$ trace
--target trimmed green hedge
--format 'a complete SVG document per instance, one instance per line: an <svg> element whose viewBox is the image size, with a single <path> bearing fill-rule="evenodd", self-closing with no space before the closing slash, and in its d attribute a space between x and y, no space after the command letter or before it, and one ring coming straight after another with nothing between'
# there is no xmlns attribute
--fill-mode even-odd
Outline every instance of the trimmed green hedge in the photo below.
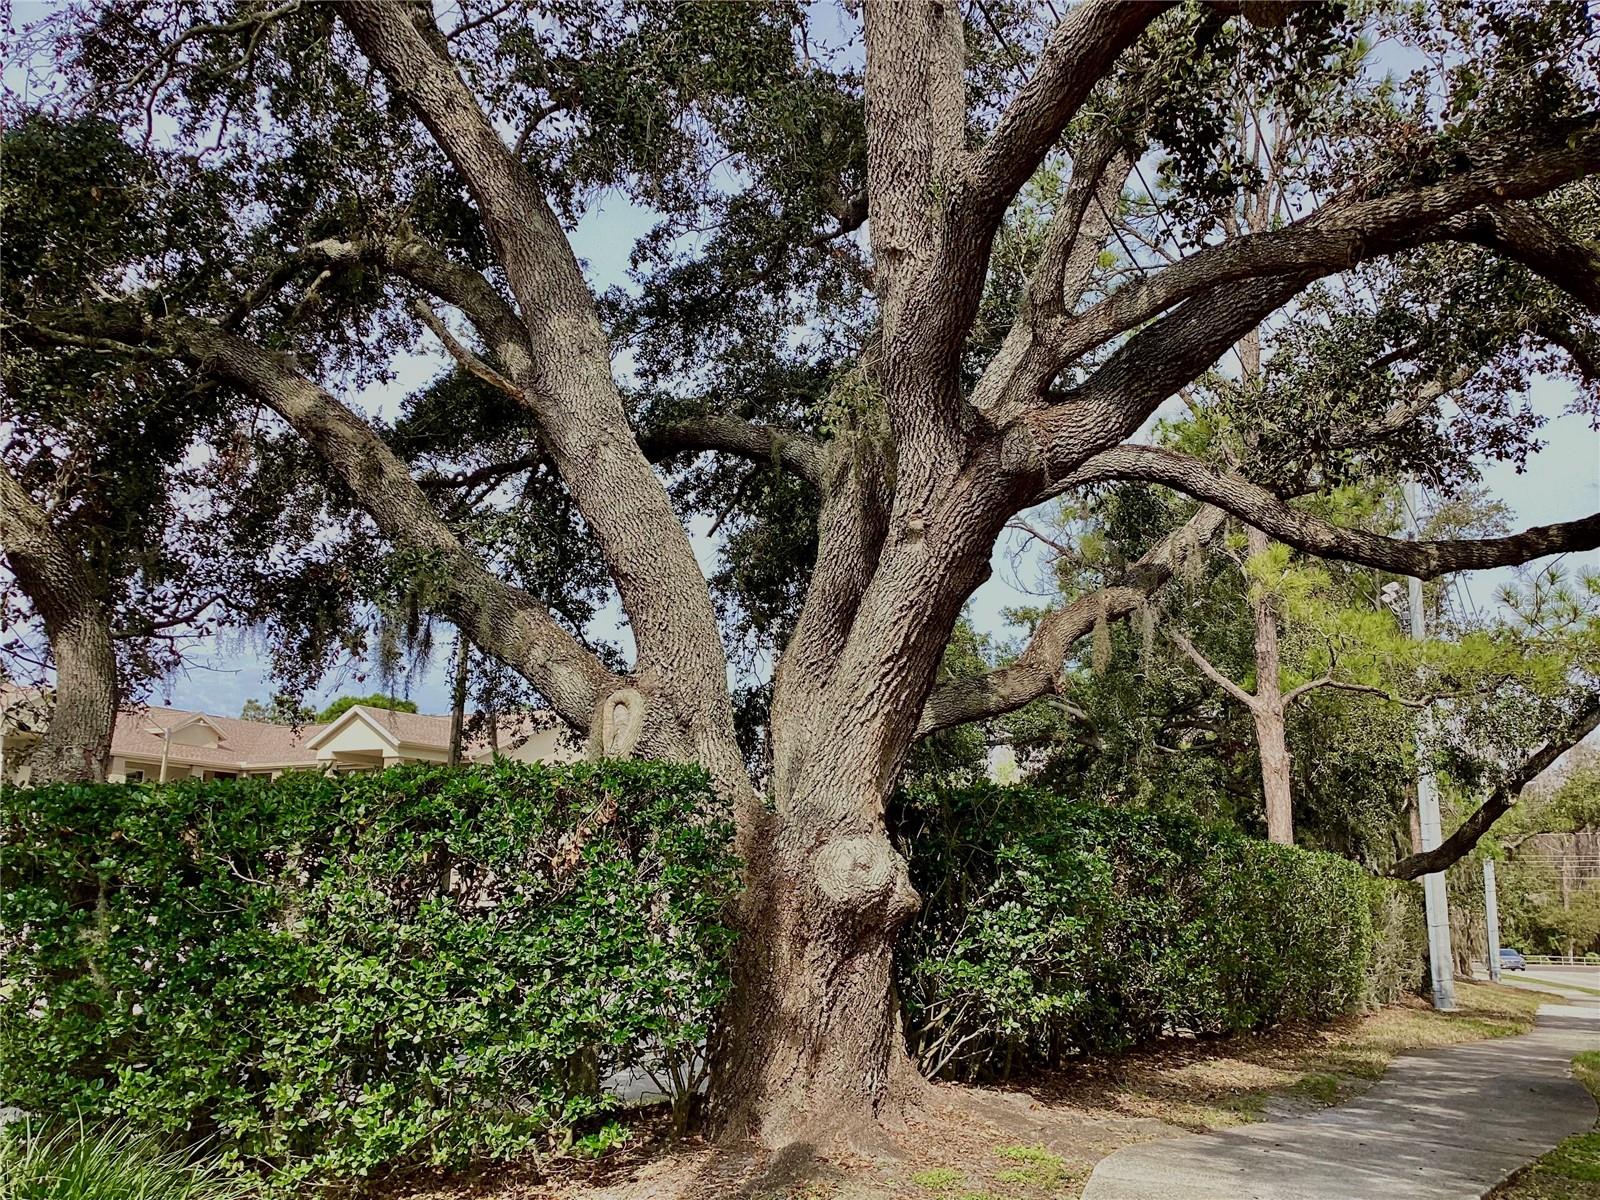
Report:
<svg viewBox="0 0 1600 1200"><path fill-rule="evenodd" d="M266 1172L283 1184L347 1180L402 1166L511 1156L561 1141L604 1105L598 1082L614 1071L643 1064L683 1107L701 1080L699 1055L726 989L733 934L722 922L737 880L730 819L699 769L644 762L569 766L411 767L370 775L290 774L278 781L0 789L0 1101L46 1116L80 1112L213 1143L226 1162ZM1268 845L1185 814L1070 804L1043 791L986 786L910 793L897 806L925 910L903 937L897 966L908 1035L923 1068L951 1077L997 1077L1092 1050L1114 1050L1179 1030L1207 1036L1335 1015L1417 988L1423 964L1420 907L1414 885L1372 882L1358 866L1333 856Z"/></svg>
<svg viewBox="0 0 1600 1200"><path fill-rule="evenodd" d="M900 827L925 909L900 943L898 972L910 1046L924 1070L952 1078L995 1078L1090 1051L1117 1050L1176 1031L1205 1036L1259 1029L1282 1021L1323 1019L1391 998L1416 982L1416 946L1403 936L1421 916L1414 887L1373 881L1360 866L1336 856L1268 844L1186 813L1077 804L1034 789L980 786L916 791L901 798Z"/></svg>
<svg viewBox="0 0 1600 1200"><path fill-rule="evenodd" d="M736 879L729 820L700 770L653 763L607 763L564 767L402 768L374 775L289 774L279 781L79 786L0 791L0 1100L35 1113L119 1115L144 1128L212 1139L226 1160L276 1172L280 1182L358 1177L385 1166L507 1156L544 1144L602 1105L597 1081L615 1069L642 1063L685 1097L696 1085L694 1053L727 989L731 933L720 921Z"/></svg>

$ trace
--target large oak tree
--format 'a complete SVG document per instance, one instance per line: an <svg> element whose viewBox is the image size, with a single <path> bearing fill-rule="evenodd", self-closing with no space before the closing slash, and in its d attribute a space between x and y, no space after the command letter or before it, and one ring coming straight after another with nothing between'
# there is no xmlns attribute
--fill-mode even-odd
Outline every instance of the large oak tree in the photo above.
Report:
<svg viewBox="0 0 1600 1200"><path fill-rule="evenodd" d="M896 934L919 904L885 824L886 805L920 736L1009 712L1053 692L1067 651L1098 622L1134 610L1229 513L1291 547L1425 578L1600 544L1600 514L1495 539L1408 543L1333 525L1289 501L1285 481L1131 441L1157 408L1315 283L1377 258L1457 242L1549 283L1577 315L1526 336L1580 350L1597 258L1540 204L1600 168L1592 51L1580 4L1541 13L1453 3L1390 19L1386 31L1423 65L1400 87L1351 66L1342 9L1288 4L1083 2L1051 8L897 0L819 19L790 6L676 6L637 1L579 14L562 5L470 3L444 29L430 4L350 0L336 5L166 2L102 5L66 29L83 106L236 180L228 268L192 289L122 271L68 305L9 313L12 336L29 345L175 363L277 414L392 546L429 570L428 606L531 683L564 720L595 735L638 718L637 753L701 761L735 806L746 871L735 992L718 1044L711 1110L723 1129L777 1144L839 1130L868 1138L922 1089L899 1035L890 971ZM997 671L939 682L940 657L1010 518L1069 490L1130 479L1160 484L1205 502L1184 530L1154 547L1114 585L1045 616L1019 660ZM680 513L685 456L701 452L785 471L815 504L768 694L761 752L741 743L718 607ZM631 662L598 654L547 597L506 577L463 531L450 498L521 471L558 487L608 571L634 639ZM459 370L460 425L496 404L524 423L523 455L444 476L419 468L340 392L393 349L410 321L441 343ZM1218 218L1252 187L1254 149L1226 121L1241 99L1293 109L1306 136L1294 221L1234 234ZM595 297L567 234L588 194L615 185L665 216L640 249L643 298ZM1020 193L1045 181L1046 211L1020 261L996 253ZM1149 201L1154 249L1129 247L1124 193L1134 178ZM1422 350L1395 343L1366 367L1401 372ZM798 365L785 347L800 337L845 349ZM1358 417L1381 435L1393 416L1374 402ZM630 339L633 373L618 371L614 335Z"/></svg>

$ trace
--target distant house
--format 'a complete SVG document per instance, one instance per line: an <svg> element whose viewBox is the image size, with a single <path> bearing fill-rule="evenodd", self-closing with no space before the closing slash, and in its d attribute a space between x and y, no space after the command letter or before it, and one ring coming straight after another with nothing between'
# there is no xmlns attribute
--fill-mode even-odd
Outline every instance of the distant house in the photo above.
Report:
<svg viewBox="0 0 1600 1200"><path fill-rule="evenodd" d="M114 728L108 777L112 782L167 781L184 778L227 779L246 777L272 778L287 770L366 771L409 762L444 762L448 760L450 717L398 712L356 704L330 724L293 727L161 707L119 712ZM547 712L501 716L493 744L481 736L463 748L465 761L485 761L497 754L518 761L565 762L581 757L581 750L561 723ZM5 778L17 783L27 782L26 756L43 725L36 700L25 709L18 703L13 718L3 722Z"/></svg>

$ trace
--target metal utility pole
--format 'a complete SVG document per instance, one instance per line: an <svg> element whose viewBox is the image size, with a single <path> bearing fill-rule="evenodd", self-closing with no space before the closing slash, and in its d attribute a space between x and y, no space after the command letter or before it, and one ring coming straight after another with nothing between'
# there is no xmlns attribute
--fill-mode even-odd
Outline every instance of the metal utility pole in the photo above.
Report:
<svg viewBox="0 0 1600 1200"><path fill-rule="evenodd" d="M1491 981L1497 983L1501 981L1501 969L1499 957L1500 947L1495 862L1492 858L1485 858L1483 863L1488 969Z"/></svg>
<svg viewBox="0 0 1600 1200"><path fill-rule="evenodd" d="M1454 1011L1456 1007L1453 974L1453 960L1444 872L1433 872L1423 877L1433 1002L1438 1011ZM1429 717L1425 708L1419 722L1416 750L1418 760L1417 799L1423 852L1435 849L1442 840L1441 821L1436 784L1426 764L1426 734ZM1412 576L1409 581L1409 601L1412 638L1420 642L1426 637L1421 579ZM1404 501L1408 536L1417 541L1420 534L1418 515L1419 487L1413 477L1405 484Z"/></svg>

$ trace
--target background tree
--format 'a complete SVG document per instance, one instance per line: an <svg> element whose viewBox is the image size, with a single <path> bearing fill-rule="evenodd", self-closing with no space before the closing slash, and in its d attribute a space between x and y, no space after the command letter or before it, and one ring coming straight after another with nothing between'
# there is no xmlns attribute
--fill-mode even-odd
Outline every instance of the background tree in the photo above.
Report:
<svg viewBox="0 0 1600 1200"><path fill-rule="evenodd" d="M344 696L336 698L315 715L319 723L330 723L336 720L351 708L357 705L407 713L416 713L419 709L414 701L379 693L363 696Z"/></svg>
<svg viewBox="0 0 1600 1200"><path fill-rule="evenodd" d="M266 704L253 698L247 700L241 709L240 718L244 720L294 726L311 723L316 717L315 709L299 703L292 698L281 694L274 694Z"/></svg>

